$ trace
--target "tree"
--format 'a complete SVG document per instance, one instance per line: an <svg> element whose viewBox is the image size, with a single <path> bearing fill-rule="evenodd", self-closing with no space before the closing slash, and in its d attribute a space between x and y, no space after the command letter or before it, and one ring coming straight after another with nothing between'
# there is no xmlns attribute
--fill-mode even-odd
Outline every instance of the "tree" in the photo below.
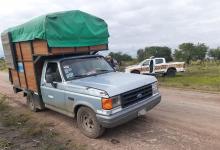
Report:
<svg viewBox="0 0 220 150"><path fill-rule="evenodd" d="M138 61L141 61L145 59L145 58L144 50L143 49L139 49L137 52L137 57Z"/></svg>
<svg viewBox="0 0 220 150"><path fill-rule="evenodd" d="M179 49L174 51L174 55L175 59L180 60L184 60L188 64L193 60L204 60L207 52L208 48L204 43L199 43L196 45L195 45L192 43L183 43L179 45Z"/></svg>
<svg viewBox="0 0 220 150"><path fill-rule="evenodd" d="M179 51L181 51L182 55L182 59L186 61L187 64L189 64L192 59L192 55L195 48L193 43L183 43L179 45Z"/></svg>
<svg viewBox="0 0 220 150"><path fill-rule="evenodd" d="M110 52L108 55L115 59L120 63L122 62L120 61L129 61L133 60L131 56L127 54L123 54L122 52L115 52L117 53L113 52Z"/></svg>
<svg viewBox="0 0 220 150"><path fill-rule="evenodd" d="M176 60L184 61L185 59L184 60L184 56L183 52L177 49L176 48L173 55Z"/></svg>
<svg viewBox="0 0 220 150"><path fill-rule="evenodd" d="M171 57L172 52L170 48L168 47L153 46L151 47L146 47L145 50L145 54L147 58L152 57L150 56L159 57L163 57L167 60L166 61L170 62L168 61L172 61L172 55Z"/></svg>
<svg viewBox="0 0 220 150"><path fill-rule="evenodd" d="M216 60L220 60L220 47L219 47L215 49L211 49L208 54L209 56L214 58Z"/></svg>
<svg viewBox="0 0 220 150"><path fill-rule="evenodd" d="M195 47L194 51L193 52L193 60L199 60L203 61L205 59L207 51L208 51L208 47L203 43L198 43Z"/></svg>
<svg viewBox="0 0 220 150"><path fill-rule="evenodd" d="M147 58L150 58L152 56L157 57L161 57L165 58L168 62L173 60L172 58L172 54L171 56L172 52L171 49L169 47L153 46L151 47L147 47L144 49L139 49L137 52L137 57L138 61L141 61Z"/></svg>

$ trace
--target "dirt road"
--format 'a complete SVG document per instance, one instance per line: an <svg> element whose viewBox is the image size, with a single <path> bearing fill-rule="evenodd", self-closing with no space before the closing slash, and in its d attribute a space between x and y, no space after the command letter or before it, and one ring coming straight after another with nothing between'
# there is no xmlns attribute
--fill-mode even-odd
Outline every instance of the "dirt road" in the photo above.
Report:
<svg viewBox="0 0 220 150"><path fill-rule="evenodd" d="M52 123L55 125L55 129L67 138L78 143L87 145L87 149L98 149L96 150L105 149L133 150L161 149L165 150L196 149L213 150L211 149L220 150L220 94L200 93L202 92L187 91L172 89L161 88L160 90L162 95L162 102L145 116L136 119L126 124L112 129L108 129L104 136L99 139L89 139L80 133L76 126L76 121L53 111L48 110L34 114L34 115L39 121ZM13 94L12 89L7 80L7 74L0 72L0 93L6 94L7 96L11 97L11 104L19 109L26 111L25 101L22 96Z"/></svg>

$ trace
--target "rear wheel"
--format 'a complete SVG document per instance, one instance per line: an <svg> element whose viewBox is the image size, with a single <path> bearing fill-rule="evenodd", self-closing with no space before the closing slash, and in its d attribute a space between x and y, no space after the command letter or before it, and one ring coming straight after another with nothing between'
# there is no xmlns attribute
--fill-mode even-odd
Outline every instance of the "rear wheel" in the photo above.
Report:
<svg viewBox="0 0 220 150"><path fill-rule="evenodd" d="M34 112L37 112L38 110L38 109L35 104L34 101L33 96L30 92L27 96L27 104L30 110Z"/></svg>
<svg viewBox="0 0 220 150"><path fill-rule="evenodd" d="M91 138L97 138L99 137L104 133L105 129L105 128L101 126L98 122L96 118L95 112L89 108L87 107L83 107L79 108L79 109L77 113L77 124L82 133L87 136Z"/></svg>
<svg viewBox="0 0 220 150"><path fill-rule="evenodd" d="M176 70L174 69L168 69L166 74L168 77L172 77L176 76Z"/></svg>

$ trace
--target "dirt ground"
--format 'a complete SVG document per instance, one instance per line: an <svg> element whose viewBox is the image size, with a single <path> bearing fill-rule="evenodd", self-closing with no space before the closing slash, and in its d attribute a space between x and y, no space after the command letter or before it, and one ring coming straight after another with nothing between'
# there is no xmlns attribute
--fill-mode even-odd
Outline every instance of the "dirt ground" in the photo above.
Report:
<svg viewBox="0 0 220 150"><path fill-rule="evenodd" d="M99 139L90 139L81 134L77 128L75 120L50 110L48 110L34 114L38 121L42 122L46 122L54 124L55 129L65 137L79 144L86 145L87 149L101 149L106 150L110 149L125 150L125 149L132 150L138 150L153 149L157 150L161 149L166 150L196 149L203 150L209 149L210 150L220 150L220 94L215 94L180 90L168 88L161 88L162 100L160 104L152 110L147 113L147 114L128 123L112 129L108 129L104 136ZM7 74L0 72L0 93L4 94L11 98L10 104L14 107L26 111L25 99L20 95L13 94L11 85L7 82Z"/></svg>

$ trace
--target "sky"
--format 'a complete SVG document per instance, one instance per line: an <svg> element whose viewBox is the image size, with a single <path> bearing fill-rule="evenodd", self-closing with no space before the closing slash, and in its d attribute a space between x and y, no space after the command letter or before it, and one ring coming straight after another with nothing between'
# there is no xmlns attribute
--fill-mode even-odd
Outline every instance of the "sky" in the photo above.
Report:
<svg viewBox="0 0 220 150"><path fill-rule="evenodd" d="M141 0L0 0L0 32L1 32L10 27L18 25L27 21L37 16L52 12L71 10L81 10L94 15L103 19L107 22L109 29L110 36L109 41L109 50L115 52L121 51L121 52L135 56L138 49L148 46L167 46L174 49L178 47L179 44L184 42L205 43L212 48L220 46L220 0ZM0 41L0 56L3 56L2 45Z"/></svg>

